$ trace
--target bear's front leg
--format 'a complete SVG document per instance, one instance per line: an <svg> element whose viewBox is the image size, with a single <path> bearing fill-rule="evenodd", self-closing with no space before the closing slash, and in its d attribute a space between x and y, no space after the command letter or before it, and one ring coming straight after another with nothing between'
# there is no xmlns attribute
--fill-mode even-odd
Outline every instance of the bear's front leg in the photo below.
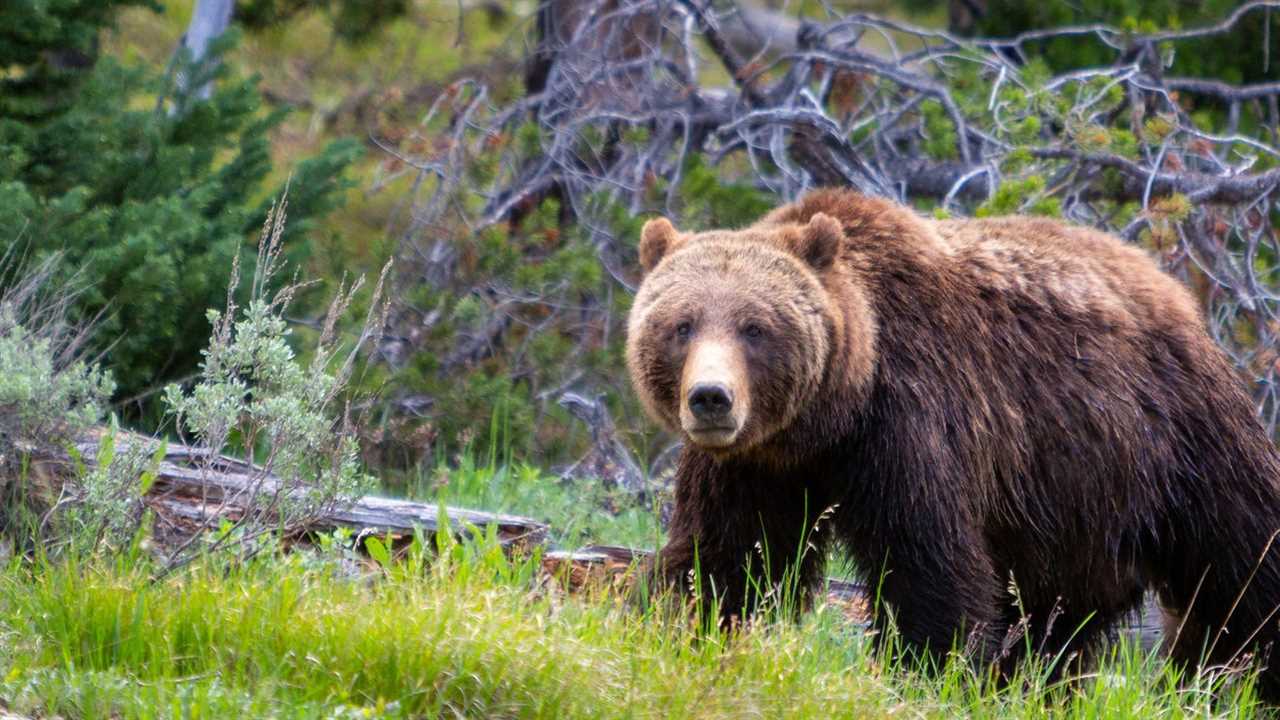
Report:
<svg viewBox="0 0 1280 720"><path fill-rule="evenodd" d="M873 588L878 588L876 616L877 643L883 645L893 632L909 656L927 660L939 668L951 648L966 650L976 665L984 666L999 658L1008 628L1000 609L999 600L1004 591L981 538L944 520L927 529L927 520L917 513L910 528L888 532L894 538L875 544L874 555L883 561L876 565L867 558L865 568L881 571L870 578Z"/></svg>
<svg viewBox="0 0 1280 720"><path fill-rule="evenodd" d="M830 529L813 531L814 520L824 509L808 499L804 490L796 490L793 482L748 465L720 463L699 452L686 450L677 469L675 506L667 544L657 555L658 570L662 585L696 595L707 613L717 606L721 620L730 623L767 607L779 607L792 613L801 609L818 583Z"/></svg>

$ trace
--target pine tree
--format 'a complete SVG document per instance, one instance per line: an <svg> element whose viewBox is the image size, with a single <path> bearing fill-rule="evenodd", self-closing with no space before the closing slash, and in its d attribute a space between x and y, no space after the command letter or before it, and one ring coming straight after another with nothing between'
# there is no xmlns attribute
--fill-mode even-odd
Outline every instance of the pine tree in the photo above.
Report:
<svg viewBox="0 0 1280 720"><path fill-rule="evenodd" d="M239 76L224 55L235 42L234 31L215 42L198 65L180 54L168 69L126 64L97 54L97 38L122 5L152 5L146 0L18 0L0 5L0 138L0 244L39 256L59 252L67 273L81 273L89 288L78 299L76 311L85 318L100 316L97 345L118 383L120 400L194 373L209 331L205 309L223 304L230 262L260 226L270 203L284 188L264 186L271 169L268 135L285 113L266 109L255 78ZM337 141L292 169L289 234L291 245L304 248L307 229L339 201L344 169L362 152L355 140ZM185 88L200 88L204 77L214 78L212 94L204 100ZM181 73L195 82L174 82Z"/></svg>

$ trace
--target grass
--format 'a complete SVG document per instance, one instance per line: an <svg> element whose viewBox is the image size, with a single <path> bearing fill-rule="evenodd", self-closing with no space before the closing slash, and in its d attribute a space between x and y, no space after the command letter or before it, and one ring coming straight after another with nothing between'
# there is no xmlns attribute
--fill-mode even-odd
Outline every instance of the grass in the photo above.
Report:
<svg viewBox="0 0 1280 720"><path fill-rule="evenodd" d="M1128 642L1115 645L1094 677L1049 687L1033 667L1006 689L978 680L963 662L951 662L939 673L924 673L873 657L867 638L834 608L821 606L798 622L764 621L735 634L703 629L659 605L645 611L607 595L566 597L538 573L538 557L509 559L490 541L411 551L410 560L385 570L353 573L329 557L298 554L234 566L206 562L179 576L153 583L145 561L12 561L0 574L0 706L31 715L74 718L325 717L719 718L774 717L1252 717L1258 713L1245 682L1208 692L1210 681L1199 677L1180 688L1176 672Z"/></svg>
<svg viewBox="0 0 1280 720"><path fill-rule="evenodd" d="M438 466L435 470L418 469L388 490L399 496L453 506L521 515L548 523L551 527L553 543L562 548L574 549L589 544L610 544L641 548L659 547L664 540L656 508L640 504L623 492L606 490L601 483L582 480L566 480L537 467L521 463L476 463L469 454L463 454L455 467Z"/></svg>

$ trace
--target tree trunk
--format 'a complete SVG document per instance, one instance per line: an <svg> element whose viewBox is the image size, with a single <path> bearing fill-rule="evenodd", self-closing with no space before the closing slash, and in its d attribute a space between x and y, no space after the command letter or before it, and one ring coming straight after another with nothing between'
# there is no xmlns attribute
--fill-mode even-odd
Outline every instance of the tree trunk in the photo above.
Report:
<svg viewBox="0 0 1280 720"><path fill-rule="evenodd" d="M204 58L212 41L228 30L234 7L234 0L197 0L187 31L182 37L179 50L185 48L190 51L192 66L198 66ZM211 95L211 82L205 82L192 95L206 101ZM179 90L185 90L189 79L183 74L179 74L178 79Z"/></svg>

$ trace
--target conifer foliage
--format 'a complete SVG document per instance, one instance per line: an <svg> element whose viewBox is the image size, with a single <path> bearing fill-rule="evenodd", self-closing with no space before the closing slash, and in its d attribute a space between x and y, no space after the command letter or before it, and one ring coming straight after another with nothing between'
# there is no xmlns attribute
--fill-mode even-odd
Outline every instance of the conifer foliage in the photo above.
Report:
<svg viewBox="0 0 1280 720"><path fill-rule="evenodd" d="M179 53L167 68L125 63L98 53L99 36L123 6L155 6L146 0L15 0L0 7L0 247L18 247L39 257L60 252L64 273L83 273L89 287L79 296L75 312L86 318L102 315L97 339L119 383L118 400L193 374L209 331L206 309L225 302L227 267L263 223L271 199L282 191L267 179L272 170L269 133L282 120L284 111L265 108L256 78L239 75L227 56L236 39L234 31L220 38L199 62ZM336 204L346 183L342 172L362 150L354 140L340 140L293 166L291 245L298 246L311 224ZM210 97L203 101L174 81L180 74L197 81L215 79Z"/></svg>

